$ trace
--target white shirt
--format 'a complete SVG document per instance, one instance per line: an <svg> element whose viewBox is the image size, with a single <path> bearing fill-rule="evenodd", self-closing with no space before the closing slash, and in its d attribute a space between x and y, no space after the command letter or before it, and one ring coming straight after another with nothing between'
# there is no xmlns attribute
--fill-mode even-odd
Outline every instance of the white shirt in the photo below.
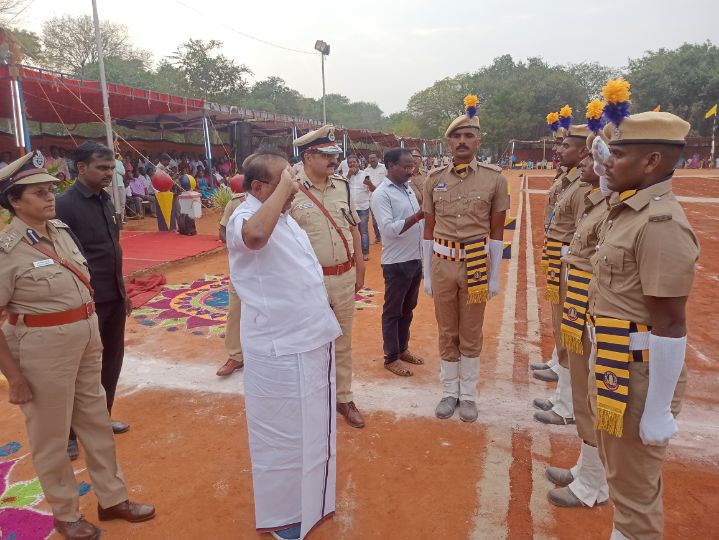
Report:
<svg viewBox="0 0 719 540"><path fill-rule="evenodd" d="M231 281L242 303L240 330L242 348L248 354L262 356L279 356L308 352L333 341L343 333L330 306L321 267L306 233L288 213L281 214L267 244L259 250L251 250L243 243L242 230L244 222L254 215L263 203L248 193L246 200L234 211L227 225L227 245L229 252Z"/></svg>
<svg viewBox="0 0 719 540"><path fill-rule="evenodd" d="M346 158L340 163L339 168L339 172L343 177L347 177L347 175L349 171L349 167L347 159Z"/></svg>
<svg viewBox="0 0 719 540"><path fill-rule="evenodd" d="M365 171L361 170L356 174L348 179L350 190L351 199L355 204L357 210L368 210L370 205L370 198L372 194L369 189L364 183L365 178L370 175Z"/></svg>
<svg viewBox="0 0 719 540"><path fill-rule="evenodd" d="M376 168L372 168L370 164L363 171L369 175L372 182L375 187L379 186L383 181L386 177L387 171L385 167L382 163L379 163Z"/></svg>
<svg viewBox="0 0 719 540"><path fill-rule="evenodd" d="M391 264L422 259L421 251L424 221L414 224L402 234L400 234L406 218L419 211L420 206L416 197L408 182L399 187L386 177L385 179L374 192L371 201L371 208L379 227L382 239L382 249L381 264Z"/></svg>

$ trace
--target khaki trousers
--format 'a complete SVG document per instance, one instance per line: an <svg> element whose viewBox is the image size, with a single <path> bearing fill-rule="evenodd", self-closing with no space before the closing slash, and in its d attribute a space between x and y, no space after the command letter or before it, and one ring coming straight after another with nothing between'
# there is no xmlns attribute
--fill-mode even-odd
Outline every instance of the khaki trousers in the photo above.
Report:
<svg viewBox="0 0 719 540"><path fill-rule="evenodd" d="M664 520L662 494L662 466L667 446L645 446L639 436L639 427L648 389L650 363L630 362L629 397L624 417L623 435L620 439L602 431L596 431L600 456L605 467L610 497L614 505L614 527L631 540L659 540L663 538ZM671 407L674 417L679 413L687 381L686 370L684 366L676 387ZM591 368L589 376L592 422L596 414L596 389L594 368L596 353L593 347L591 355Z"/></svg>
<svg viewBox="0 0 719 540"><path fill-rule="evenodd" d="M68 435L72 426L85 450L87 466L99 504L106 509L128 499L125 483L116 459L115 443L108 413L105 392L101 384L101 359L102 349L96 314L89 319L66 325L43 328L27 328L21 323L16 327L5 324L3 328L12 355L18 361L21 372L27 381L33 396L30 402L20 406L25 416L33 463L46 498L56 519L63 521L75 521L79 519L79 492L72 464L67 453Z"/></svg>
<svg viewBox="0 0 719 540"><path fill-rule="evenodd" d="M467 280L465 263L460 261L450 261L433 256L431 264L433 294L439 337L439 351L441 359L450 362L458 362L461 356L472 358L479 357L482 349L483 337L482 327L486 303L468 304Z"/></svg>
<svg viewBox="0 0 719 540"><path fill-rule="evenodd" d="M592 345L589 336L589 331L585 328L582 338L583 349L585 353L580 355L567 349L571 382L573 407L578 435L585 443L593 447L597 447L596 433L590 408L589 385L589 377L590 373L589 360Z"/></svg>
<svg viewBox="0 0 719 540"><path fill-rule="evenodd" d="M551 308L553 328L555 344L559 365L565 368L569 368L569 363L568 352L561 339L561 325L564 301L566 297L567 287L567 265L563 262L561 266L560 289L560 301L558 305L550 304Z"/></svg>
<svg viewBox="0 0 719 540"><path fill-rule="evenodd" d="M240 300L231 282L228 282L228 299L229 297L227 320L226 324L224 345L229 358L238 361L243 361L243 355L240 336L240 330L241 308Z"/></svg>
<svg viewBox="0 0 719 540"><path fill-rule="evenodd" d="M351 270L339 276L325 276L324 280L331 306L342 330L342 335L335 340L336 376L336 398L338 403L347 403L354 400L351 389L352 381L352 328L355 310L355 294L356 272L354 266Z"/></svg>

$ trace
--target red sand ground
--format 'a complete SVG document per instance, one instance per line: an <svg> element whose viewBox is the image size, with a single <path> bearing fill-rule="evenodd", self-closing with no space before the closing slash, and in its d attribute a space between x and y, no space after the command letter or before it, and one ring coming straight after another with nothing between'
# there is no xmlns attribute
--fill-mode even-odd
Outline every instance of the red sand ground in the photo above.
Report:
<svg viewBox="0 0 719 540"><path fill-rule="evenodd" d="M367 428L356 431L339 420L337 514L310 536L319 540L373 538L411 539L512 538L607 538L611 529L611 504L597 509L571 510L554 509L546 501L547 482L543 470L548 465L572 466L579 446L572 427L546 427L532 421L531 398L550 394L554 389L531 378L527 364L548 356L552 349L547 304L541 298L543 287L538 273L532 281L530 272L539 266L543 194L521 194L519 172L510 172L514 216L527 195L531 213L533 260L528 260L527 204L522 205L522 222L515 232L514 264L504 261L503 295L488 304L484 330L479 423L434 420L431 413L438 397L438 361L432 300L422 294L413 325L412 350L427 359L410 379L400 379L383 370L380 334L381 293L374 300L380 307L357 312L354 329L355 399L361 409L367 411ZM225 358L221 339L145 327L133 320L128 324L126 365L114 416L132 424L131 432L117 437L119 456L133 499L153 502L158 507L158 519L145 524L103 523L107 539L264 538L254 532L252 489L240 373L221 381L213 373ZM665 469L666 538L717 536L713 510L719 507L719 432L716 425L718 366L713 359L712 304L719 300L716 284L719 275L718 214L714 204L690 203L684 205L702 243L701 267L689 307L690 341L687 360L692 375L680 423L681 435L672 443ZM165 272L169 283L188 282L207 274L226 273L226 255L223 251L192 261L175 263ZM6 403L6 390L0 390L3 440L17 440L27 447L21 412ZM379 292L383 289L378 246L372 246L366 285ZM710 193L715 180L681 178L675 184ZM199 233L215 234L217 216L199 222ZM94 520L94 497L82 497L82 513ZM35 476L27 459L12 480L28 479ZM545 189L550 179L529 180L529 189ZM83 454L75 468L84 468ZM78 477L89 482L86 471Z"/></svg>

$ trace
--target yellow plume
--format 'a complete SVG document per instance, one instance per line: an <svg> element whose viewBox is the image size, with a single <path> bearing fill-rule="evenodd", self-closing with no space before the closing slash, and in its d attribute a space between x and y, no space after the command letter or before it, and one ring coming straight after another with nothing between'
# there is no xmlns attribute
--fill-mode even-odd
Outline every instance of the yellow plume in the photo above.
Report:
<svg viewBox="0 0 719 540"><path fill-rule="evenodd" d="M553 124L556 122L558 122L559 116L557 112L549 112L551 113L547 114L546 120L549 125Z"/></svg>
<svg viewBox="0 0 719 540"><path fill-rule="evenodd" d="M603 111L604 105L599 99L595 99L588 103L586 110L586 117L589 119L597 119L601 118Z"/></svg>
<svg viewBox="0 0 719 540"><path fill-rule="evenodd" d="M614 79L616 80L611 80L603 87L602 92L605 101L609 103L620 103L629 101L631 95L630 88L630 83L623 79Z"/></svg>
<svg viewBox="0 0 719 540"><path fill-rule="evenodd" d="M566 118L572 116L572 108L568 105L566 105L561 108L559 112L559 116Z"/></svg>
<svg viewBox="0 0 719 540"><path fill-rule="evenodd" d="M478 104L478 96L476 95L467 95L464 99L464 105L465 109L469 108L470 107L476 107Z"/></svg>

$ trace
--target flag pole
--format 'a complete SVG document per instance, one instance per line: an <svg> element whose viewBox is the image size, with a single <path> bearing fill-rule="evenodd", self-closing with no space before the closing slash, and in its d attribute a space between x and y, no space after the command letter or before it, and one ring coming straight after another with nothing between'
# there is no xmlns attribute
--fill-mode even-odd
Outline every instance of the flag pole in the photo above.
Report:
<svg viewBox="0 0 719 540"><path fill-rule="evenodd" d="M712 137L710 157L711 161L710 166L712 168L716 166L715 159L716 133L716 124L717 114L715 113L713 117Z"/></svg>

